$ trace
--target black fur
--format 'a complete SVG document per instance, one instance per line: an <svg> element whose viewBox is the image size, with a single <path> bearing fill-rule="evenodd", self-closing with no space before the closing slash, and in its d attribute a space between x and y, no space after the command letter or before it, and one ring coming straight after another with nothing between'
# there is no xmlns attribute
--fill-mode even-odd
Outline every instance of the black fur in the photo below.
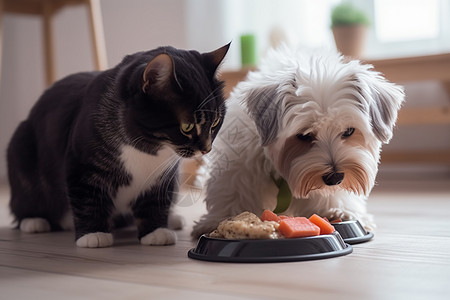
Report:
<svg viewBox="0 0 450 300"><path fill-rule="evenodd" d="M190 138L180 132L180 118L187 118L194 122L196 113L200 110L205 112L205 127L210 126L219 115L223 119L225 111L221 82L216 79L215 72L228 49L228 45L213 52L204 54L165 47L128 56L116 67L103 72L81 73L69 76L57 82L44 93L32 109L27 119L19 125L10 142L7 153L9 182L11 187L10 209L19 225L23 218L44 218L50 223L52 230L61 229L60 221L70 207L74 215L75 235L76 239L88 233L111 231L111 221L115 208L112 200L119 187L129 185L132 179L119 159L121 145L130 145L143 152L154 155L165 145L169 145L180 156L189 157L199 150L204 151L206 137L193 133ZM166 227L169 209L176 183L177 165L172 165L155 185L133 202L132 210L138 224L139 238L159 227ZM158 69L149 75L146 89L143 75L149 63L159 55L166 53L173 61L173 71L164 83L159 82ZM222 122L211 130L212 140L221 126Z"/></svg>

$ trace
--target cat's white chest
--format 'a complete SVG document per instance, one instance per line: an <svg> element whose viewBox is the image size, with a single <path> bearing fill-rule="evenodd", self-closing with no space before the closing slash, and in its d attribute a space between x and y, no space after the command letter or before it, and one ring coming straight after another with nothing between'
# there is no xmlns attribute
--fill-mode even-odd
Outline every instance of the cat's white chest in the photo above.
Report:
<svg viewBox="0 0 450 300"><path fill-rule="evenodd" d="M167 147L162 148L156 155L151 155L140 151L130 146L127 145L122 147L120 158L126 170L131 176L131 181L129 185L119 187L119 188L113 200L118 212L122 212L124 213L129 211L131 202L144 192L148 190L152 187L168 168L172 167L177 160L177 156L171 148Z"/></svg>

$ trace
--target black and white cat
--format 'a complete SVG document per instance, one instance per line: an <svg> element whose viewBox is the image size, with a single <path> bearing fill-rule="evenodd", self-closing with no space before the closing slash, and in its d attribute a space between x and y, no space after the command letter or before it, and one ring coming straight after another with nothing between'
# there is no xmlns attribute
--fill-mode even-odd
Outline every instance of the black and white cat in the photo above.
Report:
<svg viewBox="0 0 450 300"><path fill-rule="evenodd" d="M201 54L196 51L179 50L172 47L164 47L127 56L115 68L102 72L81 73L69 76L57 82L44 93L32 109L27 119L21 123L14 133L7 152L9 181L11 188L10 208L21 231L38 232L75 228L76 245L80 247L108 247L114 243L111 231L113 215L131 212L135 219L141 244L149 245L165 245L176 243L176 234L167 228L169 211L177 186L178 165L181 158L187 158L207 153L211 150L212 142L221 126L225 111L222 84L216 77L216 71L228 50L229 44L212 52Z"/></svg>

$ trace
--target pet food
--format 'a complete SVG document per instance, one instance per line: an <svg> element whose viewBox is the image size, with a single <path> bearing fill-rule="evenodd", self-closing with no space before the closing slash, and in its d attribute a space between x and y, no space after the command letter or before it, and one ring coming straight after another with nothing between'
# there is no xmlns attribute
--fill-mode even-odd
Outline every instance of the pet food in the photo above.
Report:
<svg viewBox="0 0 450 300"><path fill-rule="evenodd" d="M265 210L260 218L254 214L249 212L244 212L232 218L228 218L220 223L216 230L209 234L210 237L230 239L268 239L289 238L314 236L333 233L335 229L326 218L322 218L316 214L312 215L309 219L304 217L291 217L283 215L278 215L269 210Z"/></svg>
<svg viewBox="0 0 450 300"><path fill-rule="evenodd" d="M280 222L280 217L276 214L273 212L269 210L264 210L263 215L262 213L261 220L264 221L271 221Z"/></svg>
<svg viewBox="0 0 450 300"><path fill-rule="evenodd" d="M339 219L335 219L329 222L332 224L334 223L338 223L342 222L342 219L338 218Z"/></svg>
<svg viewBox="0 0 450 300"><path fill-rule="evenodd" d="M284 237L289 238L315 236L320 234L320 228L305 217L294 217L292 218L288 218L281 220L279 225L278 230Z"/></svg>
<svg viewBox="0 0 450 300"><path fill-rule="evenodd" d="M257 216L249 212L244 212L234 217L226 219L220 223L216 230L209 234L210 237L230 239L276 239L280 237L280 235L278 231L279 223L274 221L263 221Z"/></svg>
<svg viewBox="0 0 450 300"><path fill-rule="evenodd" d="M314 214L309 218L309 222L310 221L320 228L320 234L329 234L335 231L335 228L325 219L321 217L316 214Z"/></svg>

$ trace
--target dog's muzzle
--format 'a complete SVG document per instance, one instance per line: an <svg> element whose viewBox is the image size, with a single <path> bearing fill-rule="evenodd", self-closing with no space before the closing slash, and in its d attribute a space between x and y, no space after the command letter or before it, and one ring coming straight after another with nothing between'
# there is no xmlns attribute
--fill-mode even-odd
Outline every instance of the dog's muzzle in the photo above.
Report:
<svg viewBox="0 0 450 300"><path fill-rule="evenodd" d="M329 186L337 185L341 184L344 178L344 173L330 172L332 173L325 174L322 178L325 184Z"/></svg>

